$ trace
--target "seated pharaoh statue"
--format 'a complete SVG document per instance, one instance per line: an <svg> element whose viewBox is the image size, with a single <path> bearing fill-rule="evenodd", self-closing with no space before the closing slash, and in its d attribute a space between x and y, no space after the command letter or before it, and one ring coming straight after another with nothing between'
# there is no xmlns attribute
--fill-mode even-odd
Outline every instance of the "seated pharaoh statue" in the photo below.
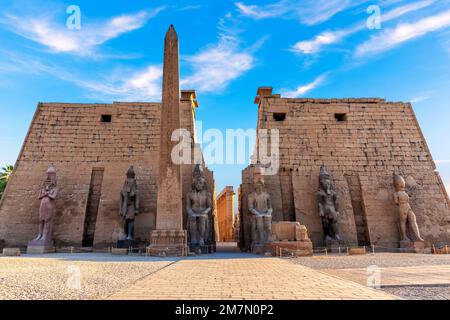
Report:
<svg viewBox="0 0 450 320"><path fill-rule="evenodd" d="M254 184L255 191L248 196L248 205L250 213L253 215L252 220L252 240L253 244L263 245L269 242L271 233L272 225L272 207L270 195L265 191L263 178L261 176Z"/></svg>
<svg viewBox="0 0 450 320"><path fill-rule="evenodd" d="M210 192L208 191L202 166L198 163L193 170L193 178L192 191L187 195L186 206L188 217L188 228L191 246L201 246L208 245L212 212L212 197Z"/></svg>

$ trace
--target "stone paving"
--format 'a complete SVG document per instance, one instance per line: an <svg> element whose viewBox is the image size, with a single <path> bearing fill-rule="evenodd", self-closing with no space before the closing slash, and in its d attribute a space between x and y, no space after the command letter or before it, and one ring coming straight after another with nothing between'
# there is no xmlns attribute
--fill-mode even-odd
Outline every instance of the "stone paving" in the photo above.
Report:
<svg viewBox="0 0 450 320"><path fill-rule="evenodd" d="M222 248L226 252L187 258L159 258L140 256L115 256L107 254L54 254L42 256L0 257L0 299L181 299L185 300L210 299L359 299L450 299L450 256L407 254L381 254L361 256L316 257L280 259L235 252L229 248ZM376 290L366 287L367 275L367 266L376 264L380 267L382 290ZM81 285L79 289L68 286L71 270L75 268L81 272Z"/></svg>
<svg viewBox="0 0 450 320"><path fill-rule="evenodd" d="M336 256L317 256L310 258L299 258L289 259L290 262L319 270L325 273L356 282L362 285L366 285L368 277L368 266L377 266L380 273L380 284L383 291L396 295L405 299L446 300L450 300L450 255L415 254L381 253L376 253L375 255L369 254L361 256L348 256L344 255Z"/></svg>
<svg viewBox="0 0 450 320"><path fill-rule="evenodd" d="M354 282L338 278L307 267L294 264L286 260L275 258L245 258L246 255L241 254L229 259L219 259L214 255L206 259L184 259L174 263L122 290L110 296L109 299L168 299L172 300L181 299L195 300L210 299L242 299L246 300L265 299L397 299L395 296L363 286Z"/></svg>
<svg viewBox="0 0 450 320"><path fill-rule="evenodd" d="M419 285L423 286L440 285L450 285L450 265L435 265L431 266L398 267L387 267L379 268L381 277L381 286L415 286ZM339 269L333 270L329 269L321 271L330 274L354 281L361 284L366 284L367 280L367 268L353 268L351 269Z"/></svg>

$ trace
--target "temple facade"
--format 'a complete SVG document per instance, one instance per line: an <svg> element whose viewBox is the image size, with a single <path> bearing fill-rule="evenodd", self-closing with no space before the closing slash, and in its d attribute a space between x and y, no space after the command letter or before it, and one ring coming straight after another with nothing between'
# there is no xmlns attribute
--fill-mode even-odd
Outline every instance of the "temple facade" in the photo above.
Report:
<svg viewBox="0 0 450 320"><path fill-rule="evenodd" d="M212 198L202 201L208 204L207 213L203 213L208 229L203 228L201 237L208 246L208 252L213 251L217 230L217 222L215 218L215 206L213 173L204 167L200 147L195 142L195 110L198 106L195 90L179 90L179 66L178 37L172 24L166 35L164 46L163 98L161 103L137 102L116 102L109 104L39 103L9 182L0 203L0 241L9 247L26 247L28 242L36 237L40 207L40 190L50 163L57 172L58 198L54 200L54 213L48 223L52 228L55 248L70 246L98 248L113 246L124 237L123 218L119 216L121 191L127 170L133 165L139 196L139 208L132 208L137 214L133 222L135 245L140 246L154 245L160 255L186 255L192 236L188 232L189 217L185 203L187 197L193 190L193 173L196 163L202 166L202 192ZM183 140L181 154L187 161L174 163L171 159L172 148ZM172 252L170 246L177 235L182 235L180 248ZM172 137L173 131L181 129L187 134L175 141ZM190 151L188 156L184 155L184 151ZM201 208L201 204L195 203L196 207Z"/></svg>
<svg viewBox="0 0 450 320"><path fill-rule="evenodd" d="M398 249L400 240L398 209L393 199L393 174L399 174L406 178L406 190L410 197L410 204L417 217L417 224L427 245L440 242L444 243L450 241L450 202L410 103L391 102L376 98L350 99L289 99L273 93L271 87L261 87L258 91L255 101L258 107L257 128L276 131L279 135L279 169L272 175L264 176L266 191L271 195L273 210L273 221L297 221L306 226L314 247L325 246L323 226L319 212L319 200L318 196L320 167L325 165L335 188L339 215L338 226L342 245L365 245L374 244ZM242 249L251 250L251 216L248 206L248 196L253 190L254 163L242 171L242 183L239 197L240 243ZM261 136L259 129L256 141L254 164L259 160L257 155L262 143L267 140L267 150L271 150L271 140Z"/></svg>

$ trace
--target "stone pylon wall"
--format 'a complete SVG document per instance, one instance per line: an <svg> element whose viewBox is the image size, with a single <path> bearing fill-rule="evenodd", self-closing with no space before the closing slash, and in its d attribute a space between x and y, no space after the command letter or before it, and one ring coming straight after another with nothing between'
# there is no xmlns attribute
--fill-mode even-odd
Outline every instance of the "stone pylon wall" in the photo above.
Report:
<svg viewBox="0 0 450 320"><path fill-rule="evenodd" d="M94 243L95 248L113 245L121 235L122 223L118 214L119 206L119 195L125 179L125 174L129 165L134 165L141 196L141 207L140 214L136 219L135 238L145 243L155 225L156 209L161 107L159 103L70 104L66 103L40 103L38 107L16 164L15 170L0 205L0 239L4 239L7 246L26 246L28 241L36 236L39 205L38 194L46 175L46 171L50 163L54 163L57 169L58 184L60 195L57 201L54 225L54 238L57 246L81 246L83 237L84 223L93 168L103 168L104 172L96 224ZM182 98L181 105L182 111L181 120L182 126L189 130L193 137L194 119L193 102ZM183 194L190 192L192 167L188 166L182 173L186 179L183 189ZM111 123L101 121L101 115L111 115ZM209 180L213 181L211 172Z"/></svg>
<svg viewBox="0 0 450 320"><path fill-rule="evenodd" d="M366 241L383 246L398 246L399 241L397 209L393 202L393 172L402 174L406 179L412 207L416 214L420 231L428 242L450 242L450 203L428 148L410 104L398 102L388 102L382 99L288 99L270 94L257 96L258 108L258 129L278 129L280 134L280 171L274 176L265 176L267 191L272 195L275 220L291 216L307 226L311 238L315 246L323 246L323 233L318 212L317 191L320 165L324 164L332 176L339 194L339 203L341 216L340 227L344 240L348 243L356 244ZM249 239L247 197L252 190L252 166L243 171L241 218L247 248ZM285 195L280 197L280 190L291 190L291 196Z"/></svg>

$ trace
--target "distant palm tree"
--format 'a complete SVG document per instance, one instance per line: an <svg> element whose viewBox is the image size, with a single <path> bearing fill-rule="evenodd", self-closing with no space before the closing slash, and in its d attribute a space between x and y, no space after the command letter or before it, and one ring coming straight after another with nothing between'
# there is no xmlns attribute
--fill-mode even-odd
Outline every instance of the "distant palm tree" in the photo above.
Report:
<svg viewBox="0 0 450 320"><path fill-rule="evenodd" d="M15 168L11 165L7 165L6 167L2 167L2 172L0 172L0 180L2 180L6 182L8 182L11 176L14 169Z"/></svg>

